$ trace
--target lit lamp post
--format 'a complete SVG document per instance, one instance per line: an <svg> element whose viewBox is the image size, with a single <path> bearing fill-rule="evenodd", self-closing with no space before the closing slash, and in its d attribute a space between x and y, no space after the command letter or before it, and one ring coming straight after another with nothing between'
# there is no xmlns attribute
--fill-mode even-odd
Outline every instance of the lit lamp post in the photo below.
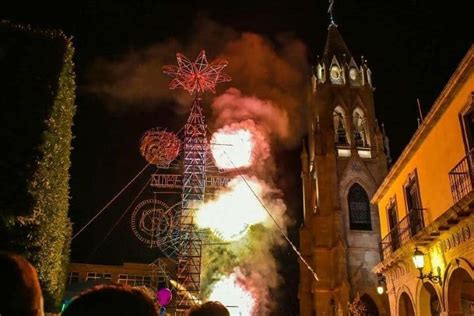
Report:
<svg viewBox="0 0 474 316"><path fill-rule="evenodd" d="M381 295L384 293L384 288L382 284L378 284L377 288L377 292L380 296Z"/></svg>
<svg viewBox="0 0 474 316"><path fill-rule="evenodd" d="M421 251L416 247L413 256L413 261L420 274L419 274L418 278L423 281L425 279L427 279L434 283L439 283L441 286L442 282L441 275L441 271L440 267L437 267L438 273L438 275L433 275L433 272L431 271L427 274L423 274L423 269L425 264L424 259L424 253Z"/></svg>
<svg viewBox="0 0 474 316"><path fill-rule="evenodd" d="M378 284L376 289L378 294L381 295L385 292L386 284L385 278L381 273L377 274L378 278Z"/></svg>

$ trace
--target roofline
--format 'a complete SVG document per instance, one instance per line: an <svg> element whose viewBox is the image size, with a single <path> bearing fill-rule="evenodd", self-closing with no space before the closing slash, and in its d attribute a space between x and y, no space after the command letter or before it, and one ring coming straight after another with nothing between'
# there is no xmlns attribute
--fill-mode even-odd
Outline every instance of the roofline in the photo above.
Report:
<svg viewBox="0 0 474 316"><path fill-rule="evenodd" d="M395 179L401 172L403 167L408 160L412 158L415 152L440 118L442 114L449 104L455 91L459 85L456 84L466 77L470 68L474 66L474 44L471 45L466 54L450 78L440 94L435 101L432 107L406 147L405 147L400 156L392 167L387 175L371 199L371 204L376 204L386 192Z"/></svg>

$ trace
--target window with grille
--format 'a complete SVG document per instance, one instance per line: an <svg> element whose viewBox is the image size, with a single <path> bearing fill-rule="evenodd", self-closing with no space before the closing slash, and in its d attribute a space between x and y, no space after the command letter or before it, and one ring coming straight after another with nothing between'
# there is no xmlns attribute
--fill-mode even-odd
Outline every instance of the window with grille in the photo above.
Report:
<svg viewBox="0 0 474 316"><path fill-rule="evenodd" d="M471 103L465 112L460 115L461 123L462 124L463 138L467 152L472 151L470 150L474 148L474 91L471 96Z"/></svg>
<svg viewBox="0 0 474 316"><path fill-rule="evenodd" d="M354 135L355 145L358 147L370 147L370 138L368 132L367 119L363 110L358 106L353 113L353 123Z"/></svg>
<svg viewBox="0 0 474 316"><path fill-rule="evenodd" d="M416 168L409 176L408 182L406 184L404 188L405 190L405 195L409 224L410 232L411 236L413 236L422 229L424 224L423 219L422 205L421 200L418 181L418 179Z"/></svg>
<svg viewBox="0 0 474 316"><path fill-rule="evenodd" d="M70 272L68 276L68 284L71 284L79 282L79 272Z"/></svg>
<svg viewBox="0 0 474 316"><path fill-rule="evenodd" d="M92 272L88 272L86 276L86 282L92 280L97 280L101 279L111 281L112 277L111 278L111 273L102 273Z"/></svg>
<svg viewBox="0 0 474 316"><path fill-rule="evenodd" d="M338 106L334 109L333 114L335 138L335 144L340 145L348 145L349 143L349 138L347 137L346 120L345 113L342 107Z"/></svg>
<svg viewBox="0 0 474 316"><path fill-rule="evenodd" d="M350 229L353 230L372 230L371 225L370 204L368 196L365 190L360 185L356 183L350 188L348 196L349 215Z"/></svg>
<svg viewBox="0 0 474 316"><path fill-rule="evenodd" d="M140 286L144 285L150 287L152 282L150 276L136 275L120 274L118 279L118 283L126 284L132 286Z"/></svg>
<svg viewBox="0 0 474 316"><path fill-rule="evenodd" d="M400 247L399 228L398 214L396 202L395 198L391 199L390 198L390 202L387 208L387 215L389 226L390 242L392 249L392 251L394 251Z"/></svg>

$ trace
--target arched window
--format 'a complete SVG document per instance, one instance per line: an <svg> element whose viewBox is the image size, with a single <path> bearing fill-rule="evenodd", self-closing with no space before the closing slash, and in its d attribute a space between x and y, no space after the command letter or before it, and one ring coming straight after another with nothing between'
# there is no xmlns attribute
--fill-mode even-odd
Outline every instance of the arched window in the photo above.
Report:
<svg viewBox="0 0 474 316"><path fill-rule="evenodd" d="M348 199L349 215L350 229L355 230L371 230L371 224L370 205L368 196L365 190L359 184L355 183L349 190Z"/></svg>
<svg viewBox="0 0 474 316"><path fill-rule="evenodd" d="M354 110L353 115L353 121L354 133L355 145L358 147L369 147L370 145L370 139L368 133L367 123L367 119L363 110L359 107L358 107Z"/></svg>
<svg viewBox="0 0 474 316"><path fill-rule="evenodd" d="M370 86L371 85L372 87L372 82L371 71L368 67L367 69L367 80Z"/></svg>
<svg viewBox="0 0 474 316"><path fill-rule="evenodd" d="M398 308L399 312L398 316L414 316L415 314L413 306L413 303L409 296L406 292L403 292L400 297L399 299Z"/></svg>
<svg viewBox="0 0 474 316"><path fill-rule="evenodd" d="M320 81L324 83L326 78L325 79L326 75L325 72L325 68L324 64L318 64L317 69L317 77Z"/></svg>
<svg viewBox="0 0 474 316"><path fill-rule="evenodd" d="M346 118L345 113L342 107L338 106L334 109L333 114L334 123L335 139L335 143L341 145L347 145L349 144L347 135L346 122Z"/></svg>

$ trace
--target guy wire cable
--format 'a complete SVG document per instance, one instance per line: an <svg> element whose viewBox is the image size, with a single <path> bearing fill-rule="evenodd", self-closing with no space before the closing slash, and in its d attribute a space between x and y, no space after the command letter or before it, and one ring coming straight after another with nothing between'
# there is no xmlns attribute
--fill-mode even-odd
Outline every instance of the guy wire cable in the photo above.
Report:
<svg viewBox="0 0 474 316"><path fill-rule="evenodd" d="M116 227L119 223L129 211L134 204L141 195L151 181L151 176L150 178L141 189L130 204L128 206L122 214L114 224L109 230L105 236L93 250L89 255L88 258L90 259L95 253L102 245Z"/></svg>
<svg viewBox="0 0 474 316"><path fill-rule="evenodd" d="M79 230L73 235L72 240L73 240L84 230L105 210L135 181L147 168L150 164L149 162L144 168L140 171L122 188L105 206L93 217Z"/></svg>
<svg viewBox="0 0 474 316"><path fill-rule="evenodd" d="M247 186L261 205L267 213L281 234L285 239L302 262L311 273L315 280L320 281L316 273L313 269L304 258L297 248L289 238L286 234L263 202L250 185L244 175L239 171L238 172L239 176L241 177ZM225 150L224 153L227 157L233 166L238 170L234 163Z"/></svg>

